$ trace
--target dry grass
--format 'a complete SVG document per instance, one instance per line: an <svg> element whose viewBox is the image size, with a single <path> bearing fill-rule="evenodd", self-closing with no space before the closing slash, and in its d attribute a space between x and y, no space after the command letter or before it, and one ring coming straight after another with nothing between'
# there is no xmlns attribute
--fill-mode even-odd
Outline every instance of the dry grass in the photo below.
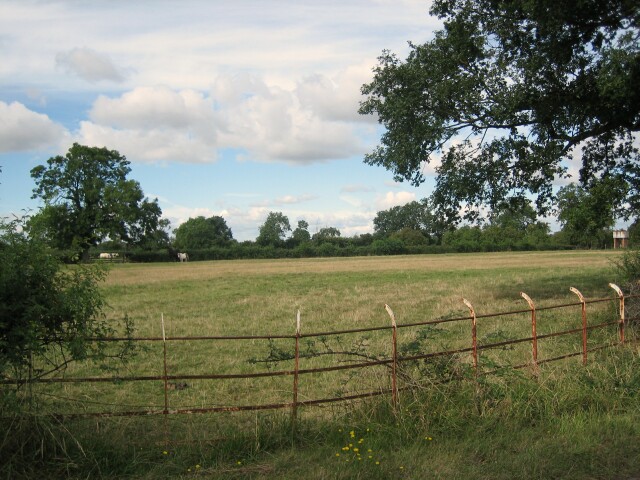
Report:
<svg viewBox="0 0 640 480"><path fill-rule="evenodd" d="M164 317L167 336L226 335L269 335L294 334L296 310L301 309L303 333L383 326L391 323L383 304L392 306L400 325L448 316L468 316L462 297L471 300L478 314L526 309L526 305L518 293L524 289L540 306L577 301L568 286L576 286L589 298L612 295L609 289L611 252L546 252L321 259L240 261L114 265L103 288L115 319L127 313L135 322L138 336L161 336L160 316ZM264 362L275 349L286 354L293 354L293 340L209 341L169 342L168 351L169 374L237 373L260 373L268 369L291 370L294 364L289 360L272 363ZM261 403L291 402L291 376L237 381L190 381L187 389L170 392L170 405L182 408ZM390 330L302 340L302 355L330 351L352 352L348 355L323 355L301 360L301 368L315 368L363 359L352 353L389 358L391 350ZM372 369L336 372L300 377L300 400L333 397L339 392L350 393L388 387L388 374L384 366ZM119 405L161 407L164 401L162 382L136 382L115 390L112 385L68 385L57 393L65 398L83 398L91 402ZM515 316L481 319L477 337L484 342L526 337L531 333L527 313ZM423 352L466 347L471 343L468 322L442 325L429 333L431 339L422 346ZM125 375L162 375L162 345L154 342L121 372ZM579 316L564 318L556 311L540 315L540 333L556 330L572 322L579 326ZM511 354L511 363L526 363L530 354L527 345L519 345ZM400 329L399 346L415 341L420 329ZM77 375L96 375L92 365L79 365L68 372ZM552 341L540 347L549 355L554 353ZM483 358L494 361L488 354Z"/></svg>

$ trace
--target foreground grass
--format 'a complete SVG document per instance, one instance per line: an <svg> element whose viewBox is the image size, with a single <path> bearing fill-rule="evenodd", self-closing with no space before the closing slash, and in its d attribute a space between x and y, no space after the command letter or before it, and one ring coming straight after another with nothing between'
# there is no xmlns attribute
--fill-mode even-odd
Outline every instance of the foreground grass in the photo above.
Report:
<svg viewBox="0 0 640 480"><path fill-rule="evenodd" d="M60 424L46 416L35 422L17 419L3 420L0 442L0 477L5 478L306 478L310 479L395 478L630 478L640 475L640 360L638 351L632 346L591 355L587 368L576 358L544 366L537 377L527 370L471 379L462 363L457 380L445 385L435 383L402 395L399 411L394 411L386 398L321 408L302 409L294 431L287 412L239 413L145 418L77 419ZM302 310L303 332L385 325L389 322L382 304L389 302L401 324L449 315L467 315L461 297L470 298L479 314L524 308L519 292L524 290L541 306L576 301L568 287L577 286L589 299L612 295L607 283L616 280L611 268L611 252L538 252L439 256L220 262L154 265L115 265L103 289L111 307L109 314L114 320L126 313L136 321L137 335L160 335L160 314L164 315L169 335L292 334L296 309ZM200 351L194 344L169 352L172 370L200 366L218 371L249 369L247 359L266 355L262 346L243 344ZM239 389L217 384L214 390L193 385L188 391L190 404L203 405L230 401L271 400L266 386L248 384ZM134 405L145 402L130 388L107 388L95 387L54 392L62 399L55 407L70 407L63 398L81 396L84 401ZM158 353L151 348L139 354L128 369L159 372ZM345 379L328 379L317 384L304 378L303 393L312 399ZM376 373L350 378L348 385L375 384ZM515 327L500 320L485 325L489 334L497 328L509 334ZM161 405L162 388L151 384L141 395L154 395ZM290 380L283 386L270 386L290 401ZM42 396L35 408L46 413L53 399ZM456 342L455 332L440 332L443 341ZM91 366L79 366L75 373L95 374ZM368 349L385 348L371 337ZM553 316L543 320L551 324L563 319Z"/></svg>
<svg viewBox="0 0 640 480"><path fill-rule="evenodd" d="M173 442L163 443L163 419L106 419L99 422L85 420L66 423L64 431L56 427L41 428L44 435L33 439L37 447L30 462L3 465L3 478L110 478L315 479L474 478L478 479L549 478L580 479L633 479L640 473L640 355L637 349L626 347L599 354L587 368L568 361L543 368L539 376L510 372L498 377L461 380L404 394L397 412L383 399L338 407L320 417L304 409L293 433L288 415L280 413L170 418L168 425Z"/></svg>

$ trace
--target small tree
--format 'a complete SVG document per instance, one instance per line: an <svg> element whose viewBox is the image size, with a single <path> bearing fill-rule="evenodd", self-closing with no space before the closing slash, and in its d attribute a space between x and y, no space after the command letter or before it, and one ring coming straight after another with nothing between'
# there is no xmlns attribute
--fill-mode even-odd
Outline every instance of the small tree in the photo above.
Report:
<svg viewBox="0 0 640 480"><path fill-rule="evenodd" d="M105 276L105 269L99 265L64 267L40 239L27 237L22 231L23 220L0 220L0 375L22 380L28 376L44 376L66 367L71 362L90 358L103 360L107 354L106 342L94 342L92 338L110 336L114 330L102 313L104 302L97 285ZM127 347L123 350L111 354L119 356L126 354ZM126 329L131 328L127 320Z"/></svg>
<svg viewBox="0 0 640 480"><path fill-rule="evenodd" d="M297 227L292 233L291 237L291 241L294 246L309 242L311 240L311 236L308 230L309 226L308 222L304 220L299 220Z"/></svg>
<svg viewBox="0 0 640 480"><path fill-rule="evenodd" d="M615 223L614 215L616 198L616 183L614 179L600 181L589 189L581 187L575 184L571 184L564 187L558 192L558 218L562 225L562 230L573 245L603 248L610 240L610 229Z"/></svg>
<svg viewBox="0 0 640 480"><path fill-rule="evenodd" d="M223 217L219 216L213 216L209 218L202 216L190 219L180 225L175 231L175 247L182 250L195 249L204 249L216 246L223 246L228 245L233 238L231 230L227 225Z"/></svg>
<svg viewBox="0 0 640 480"><path fill-rule="evenodd" d="M332 239L337 239L341 237L341 232L337 228L333 227L323 227L316 233L312 237L312 239L315 243L320 244L334 240Z"/></svg>
<svg viewBox="0 0 640 480"><path fill-rule="evenodd" d="M257 243L262 246L283 246L287 233L291 231L289 220L282 212L270 212L269 213L263 225L259 229L259 234L256 240Z"/></svg>

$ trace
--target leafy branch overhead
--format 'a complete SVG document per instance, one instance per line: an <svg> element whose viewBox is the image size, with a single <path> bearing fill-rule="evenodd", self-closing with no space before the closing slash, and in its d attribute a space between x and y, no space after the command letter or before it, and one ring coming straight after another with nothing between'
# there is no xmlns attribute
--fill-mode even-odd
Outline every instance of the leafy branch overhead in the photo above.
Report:
<svg viewBox="0 0 640 480"><path fill-rule="evenodd" d="M364 159L369 164L383 166L393 172L396 180L406 180L417 186L423 182L425 165L433 162L438 175L434 199L440 211L450 218L458 218L460 208L466 206L467 217L473 218L484 205L493 208L504 203L521 203L527 195L534 194L539 213L547 212L553 201L552 183L567 176L566 161L581 156L580 180L587 188L610 176L622 179L625 187L614 192L632 205L627 215L640 208L637 133L640 127L640 3L627 0L560 2L554 0L498 2L487 0L435 0L431 12L443 20L444 27L433 40L421 45L410 44L411 50L405 62L387 50L380 56L372 82L361 87L366 99L361 103L360 114L376 114L385 129L380 145Z"/></svg>

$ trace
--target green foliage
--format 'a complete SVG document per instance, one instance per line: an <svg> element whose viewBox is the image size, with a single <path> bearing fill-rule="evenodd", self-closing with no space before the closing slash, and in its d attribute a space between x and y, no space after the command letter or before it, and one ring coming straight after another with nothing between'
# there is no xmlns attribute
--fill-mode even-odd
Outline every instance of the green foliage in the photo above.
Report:
<svg viewBox="0 0 640 480"><path fill-rule="evenodd" d="M341 233L337 228L333 227L323 227L316 233L312 236L312 240L314 243L321 244L326 242L330 242L336 239L341 238Z"/></svg>
<svg viewBox="0 0 640 480"><path fill-rule="evenodd" d="M91 358L100 359L106 355L105 343L92 341L91 337L106 337L114 331L102 314L105 304L98 287L106 272L99 266L64 267L51 251L40 240L26 237L21 231L22 220L0 222L0 376L10 376L17 379L47 375L67 366L70 362Z"/></svg>
<svg viewBox="0 0 640 480"><path fill-rule="evenodd" d="M308 222L304 220L300 220L296 229L292 232L291 239L291 243L294 247L305 243L311 241L311 236L308 230L309 226Z"/></svg>
<svg viewBox="0 0 640 480"><path fill-rule="evenodd" d="M373 221L375 234L381 236L386 237L404 230L411 230L419 232L429 241L431 238L435 242L440 238L442 231L435 219L431 210L432 206L426 197L420 201L413 201L401 206L396 206L389 209L377 212L376 216Z"/></svg>
<svg viewBox="0 0 640 480"><path fill-rule="evenodd" d="M632 283L637 284L640 282L640 249L636 248L626 250L622 256L614 261L617 273L620 277L621 283L632 284Z"/></svg>
<svg viewBox="0 0 640 480"><path fill-rule="evenodd" d="M263 225L259 229L259 234L255 242L263 246L271 246L275 247L284 245L284 241L287 234L291 229L288 217L280 212L269 212L269 213Z"/></svg>
<svg viewBox="0 0 640 480"><path fill-rule="evenodd" d="M130 171L129 162L115 150L84 146L74 143L65 156L51 157L45 165L39 165L31 170L31 175L36 183L32 198L40 198L46 204L41 212L32 218L29 227L31 234L48 241L56 248L75 250L82 253L83 260L88 260L89 248L107 237L113 240L121 240L131 245L152 247L167 243L168 237L165 231L168 223L159 219L162 212L156 200L150 201L145 198L138 182L126 178Z"/></svg>
<svg viewBox="0 0 640 480"><path fill-rule="evenodd" d="M175 239L174 244L175 248L181 250L204 249L216 246L224 246L229 244L233 239L231 230L227 225L223 217L219 216L213 216L209 218L202 216L190 219L180 225L175 231Z"/></svg>
<svg viewBox="0 0 640 480"><path fill-rule="evenodd" d="M613 179L599 181L589 189L583 188L575 184L570 184L561 188L558 194L558 218L562 226L562 230L569 242L574 245L601 248L611 243L611 234L610 229L615 223L614 215L615 203L618 197L611 194L616 188Z"/></svg>
<svg viewBox="0 0 640 480"><path fill-rule="evenodd" d="M364 159L370 165L381 165L393 172L394 178L418 185L424 181L425 164L440 158L434 201L441 215L457 221L463 206L466 219L474 219L486 205L492 210L506 200L522 200L534 194L538 211L547 212L553 199L553 182L567 174L563 162L571 159L582 148L581 182L586 186L600 178L615 177L625 186L622 192L631 207L619 213L627 217L640 208L640 170L636 134L640 129L640 93L636 87L640 79L640 3L623 0L585 0L579 3L552 1L435 0L430 11L441 19L445 27L436 33L434 39L421 45L413 45L405 62L387 50L382 53L372 81L361 88L366 98L361 105L360 114L375 114L385 128L380 145Z"/></svg>

